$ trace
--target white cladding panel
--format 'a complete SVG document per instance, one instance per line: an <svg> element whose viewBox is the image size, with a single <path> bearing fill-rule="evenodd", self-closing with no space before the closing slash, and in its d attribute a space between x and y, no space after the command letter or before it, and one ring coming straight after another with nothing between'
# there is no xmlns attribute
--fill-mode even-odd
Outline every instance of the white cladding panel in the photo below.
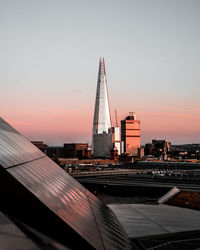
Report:
<svg viewBox="0 0 200 250"><path fill-rule="evenodd" d="M118 151L118 155L122 154L121 153L121 142L115 142L114 145L117 149Z"/></svg>
<svg viewBox="0 0 200 250"><path fill-rule="evenodd" d="M120 128L118 127L114 127L114 141L120 141Z"/></svg>
<svg viewBox="0 0 200 250"><path fill-rule="evenodd" d="M124 141L121 141L121 154L125 153L124 152Z"/></svg>

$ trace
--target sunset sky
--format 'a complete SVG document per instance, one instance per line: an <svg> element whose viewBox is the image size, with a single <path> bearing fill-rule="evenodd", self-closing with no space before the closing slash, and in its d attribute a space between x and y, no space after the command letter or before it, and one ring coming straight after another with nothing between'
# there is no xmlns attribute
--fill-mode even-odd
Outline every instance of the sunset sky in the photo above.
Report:
<svg viewBox="0 0 200 250"><path fill-rule="evenodd" d="M49 145L61 145L65 142L91 142L93 117L97 80L99 57L104 56L107 75L112 122L115 126L114 110L117 109L119 121L125 117L130 111L134 111L141 122L141 138L142 144L149 142L153 139L159 139L166 138L174 144L183 143L200 143L200 0L194 0L60 0L0 0L0 116L12 125L30 140L42 140Z"/></svg>

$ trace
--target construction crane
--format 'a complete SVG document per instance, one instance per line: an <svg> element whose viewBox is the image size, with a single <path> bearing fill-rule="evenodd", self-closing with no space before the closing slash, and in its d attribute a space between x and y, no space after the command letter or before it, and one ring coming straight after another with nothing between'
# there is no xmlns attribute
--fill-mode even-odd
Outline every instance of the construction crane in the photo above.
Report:
<svg viewBox="0 0 200 250"><path fill-rule="evenodd" d="M115 108L115 115L116 123L116 127L118 127L118 125L117 112Z"/></svg>

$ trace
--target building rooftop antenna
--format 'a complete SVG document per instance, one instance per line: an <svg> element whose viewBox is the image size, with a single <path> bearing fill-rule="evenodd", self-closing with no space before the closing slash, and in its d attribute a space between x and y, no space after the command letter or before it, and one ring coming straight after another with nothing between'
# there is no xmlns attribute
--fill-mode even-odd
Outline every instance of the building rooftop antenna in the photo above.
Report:
<svg viewBox="0 0 200 250"><path fill-rule="evenodd" d="M116 127L118 127L118 125L117 112L115 108L115 115L116 123Z"/></svg>

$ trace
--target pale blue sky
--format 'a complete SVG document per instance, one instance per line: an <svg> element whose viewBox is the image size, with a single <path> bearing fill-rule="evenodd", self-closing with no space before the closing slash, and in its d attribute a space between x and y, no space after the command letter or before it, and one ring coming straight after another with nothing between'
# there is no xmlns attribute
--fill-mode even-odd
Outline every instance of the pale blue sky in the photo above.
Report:
<svg viewBox="0 0 200 250"><path fill-rule="evenodd" d="M142 124L142 142L147 142L154 138L167 138L175 143L188 142L200 142L200 34L200 0L129 0L125 1L113 0L102 1L94 0L1 0L0 5L0 111L1 115L14 125L30 139L42 139L51 144L60 144L66 141L83 141L90 140L91 136L99 56L105 56L111 111L117 108L119 119L123 118L130 111L135 111ZM55 118L63 124L54 123ZM65 121L69 125L63 130ZM47 133L45 126L51 127ZM75 128L80 122L80 129ZM80 118L85 120L82 125ZM59 113L58 118L53 116ZM47 116L52 116L48 121Z"/></svg>

